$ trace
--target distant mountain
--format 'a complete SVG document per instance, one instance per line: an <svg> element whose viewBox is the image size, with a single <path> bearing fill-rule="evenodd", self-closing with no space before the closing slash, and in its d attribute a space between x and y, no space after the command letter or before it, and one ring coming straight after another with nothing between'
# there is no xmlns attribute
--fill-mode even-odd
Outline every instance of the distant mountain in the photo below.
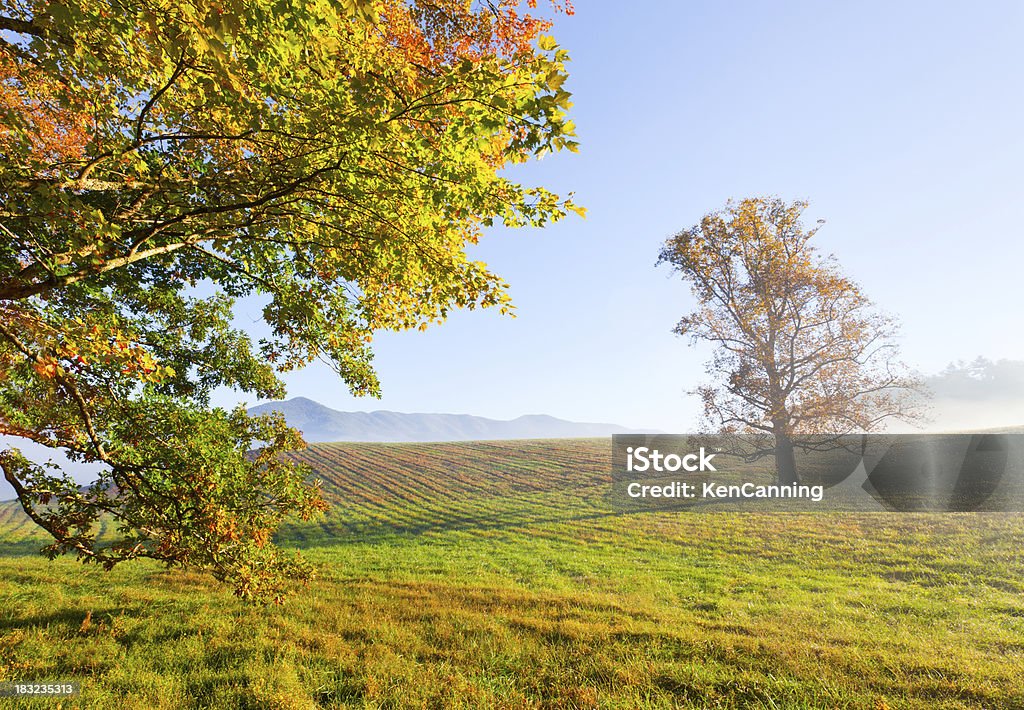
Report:
<svg viewBox="0 0 1024 710"><path fill-rule="evenodd" d="M359 412L342 412L327 407L307 398L299 397L288 400L259 405L248 410L251 415L265 414L274 411L282 413L289 424L301 431L308 442L360 441L391 442L409 442L604 437L614 434L642 433L613 424L572 422L545 415L525 415L509 421L497 420L469 415L412 413L401 413L389 411Z"/></svg>

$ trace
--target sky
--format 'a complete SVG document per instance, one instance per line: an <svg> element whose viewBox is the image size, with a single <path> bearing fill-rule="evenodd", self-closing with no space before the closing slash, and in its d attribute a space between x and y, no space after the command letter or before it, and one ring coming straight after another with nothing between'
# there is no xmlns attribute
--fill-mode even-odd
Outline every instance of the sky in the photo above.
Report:
<svg viewBox="0 0 1024 710"><path fill-rule="evenodd" d="M732 199L765 194L810 201L805 221L827 220L814 240L823 252L832 254L880 308L902 320L902 358L924 375L934 392L932 429L975 428L1024 423L1024 133L1024 4L1017 2L955 3L649 2L639 5L579 0L575 16L559 18L552 33L573 58L568 69L581 150L547 157L510 173L515 179L575 195L589 212L541 230L493 229L471 253L509 281L518 317L503 317L493 310L460 312L424 333L381 334L375 342L383 399L353 398L335 374L322 365L285 375L289 397L305 396L339 410L465 413L501 419L533 414L675 432L691 431L699 421L699 404L687 392L708 379L703 368L713 350L672 334L673 325L695 305L687 286L655 263L661 242ZM250 299L237 305L238 324L259 336L260 303ZM253 398L222 390L215 404L259 403Z"/></svg>
<svg viewBox="0 0 1024 710"><path fill-rule="evenodd" d="M574 194L589 212L541 230L493 229L471 253L511 283L517 318L502 317L495 311L461 312L424 333L381 334L376 341L376 362L384 392L382 400L352 397L330 369L315 366L286 376L289 397L304 396L341 410L466 413L502 419L531 414L687 432L698 422L699 406L686 392L707 379L703 367L713 351L672 334L672 327L695 304L685 283L654 264L662 241L734 198L763 195L810 201L805 221L827 220L815 239L880 307L903 322L900 342L904 360L934 381L952 363L983 357L995 364L1024 362L1022 266L1024 262L1024 87L1024 4L1017 2L958 3L650 2L642 4L579 1L574 17L559 17L552 33L573 59L568 67L581 153L553 155L509 174L519 180ZM1024 424L1024 379L1008 379L1017 394L977 403L979 427L1009 418ZM237 309L239 324L258 333L259 303L246 300ZM222 391L217 404L257 400Z"/></svg>

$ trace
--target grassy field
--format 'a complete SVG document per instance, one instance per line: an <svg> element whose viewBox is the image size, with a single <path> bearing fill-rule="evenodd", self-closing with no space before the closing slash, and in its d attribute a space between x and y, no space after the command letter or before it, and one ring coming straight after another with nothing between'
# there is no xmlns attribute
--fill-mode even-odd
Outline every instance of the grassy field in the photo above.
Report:
<svg viewBox="0 0 1024 710"><path fill-rule="evenodd" d="M349 444L317 445L302 454L324 478L334 509L322 524L284 529L280 538L323 566L321 579L282 607L247 608L205 576L140 563L107 573L64 559L52 563L27 554L40 543L11 507L0 506L0 681L44 679L81 681L83 691L61 707L122 708L510 707L1023 708L1024 699L1024 516L988 514L894 514L618 513L604 500L610 445L597 441L391 445ZM56 707L53 700L23 706Z"/></svg>

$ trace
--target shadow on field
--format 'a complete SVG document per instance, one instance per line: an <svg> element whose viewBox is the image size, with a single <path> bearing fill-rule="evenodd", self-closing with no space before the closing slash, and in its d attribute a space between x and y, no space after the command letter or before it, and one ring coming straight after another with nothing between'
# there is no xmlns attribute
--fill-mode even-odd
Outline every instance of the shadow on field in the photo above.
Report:
<svg viewBox="0 0 1024 710"><path fill-rule="evenodd" d="M0 541L0 556L9 557L39 556L41 549L48 543L43 540L25 540L17 542Z"/></svg>
<svg viewBox="0 0 1024 710"><path fill-rule="evenodd" d="M478 516L459 516L428 522L400 522L348 523L341 521L327 521L318 526L306 526L290 525L283 527L276 539L277 542L302 549L330 545L341 545L353 543L378 543L405 537L414 537L431 533L442 534L446 533L525 529L534 529L538 526L553 524L568 524L643 513L647 511L637 510L633 511L612 511L590 512L573 515L558 511L548 516L517 515L495 518L482 518Z"/></svg>
<svg viewBox="0 0 1024 710"><path fill-rule="evenodd" d="M90 629L101 624L99 620L126 614L126 609L119 607L97 607L94 603L80 607L68 608L50 612L19 615L9 612L0 618L0 632L33 628L47 629L47 633L56 633L65 638L75 635L88 635ZM89 623L84 623L88 614L90 619Z"/></svg>
<svg viewBox="0 0 1024 710"><path fill-rule="evenodd" d="M506 511L474 511L470 514L461 514L457 511L445 511L412 509L399 511L401 518L346 521L339 514L319 524L285 524L275 538L276 542L302 549L356 543L377 543L429 534L464 533L498 531L535 531L540 527L551 525L570 525L575 523L640 515L665 511L638 506L634 508L610 509L596 505L592 499L581 499L581 506L525 504L522 508ZM731 500L705 501L688 506L689 514L716 512L733 512L728 509ZM378 511L382 515L395 516L397 508L381 506Z"/></svg>

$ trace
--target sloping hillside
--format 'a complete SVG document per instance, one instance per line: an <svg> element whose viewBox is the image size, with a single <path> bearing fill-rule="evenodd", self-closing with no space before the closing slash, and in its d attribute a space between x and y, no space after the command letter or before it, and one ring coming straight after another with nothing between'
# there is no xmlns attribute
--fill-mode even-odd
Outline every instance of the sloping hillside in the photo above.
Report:
<svg viewBox="0 0 1024 710"><path fill-rule="evenodd" d="M309 465L324 484L324 495L332 507L325 522L317 528L292 526L285 529L283 537L309 541L355 534L362 538L453 529L537 524L589 515L608 514L603 485L610 480L610 441L606 439L578 439L406 444L333 443L313 445L292 457Z"/></svg>
<svg viewBox="0 0 1024 710"><path fill-rule="evenodd" d="M280 608L247 608L211 577L143 562L106 571L65 558L54 561L11 553L8 536L32 530L0 506L0 610L0 669L30 669L34 678L82 682L82 707L157 708L210 707L577 707L1024 708L1021 515L712 513L616 512L605 499L611 449L607 439L429 444L319 444L294 456L314 467L334 508L321 524L285 527L281 541L301 545L321 576Z"/></svg>
<svg viewBox="0 0 1024 710"><path fill-rule="evenodd" d="M350 536L371 539L384 535L416 533L457 528L540 524L588 514L606 513L601 484L610 480L610 441L606 439L570 439L436 443L343 443L315 444L290 456L312 467L313 476L322 480L325 499L332 505L325 519L316 524L286 525L282 532L283 541L310 542ZM47 539L15 502L0 503L0 546L39 547Z"/></svg>

